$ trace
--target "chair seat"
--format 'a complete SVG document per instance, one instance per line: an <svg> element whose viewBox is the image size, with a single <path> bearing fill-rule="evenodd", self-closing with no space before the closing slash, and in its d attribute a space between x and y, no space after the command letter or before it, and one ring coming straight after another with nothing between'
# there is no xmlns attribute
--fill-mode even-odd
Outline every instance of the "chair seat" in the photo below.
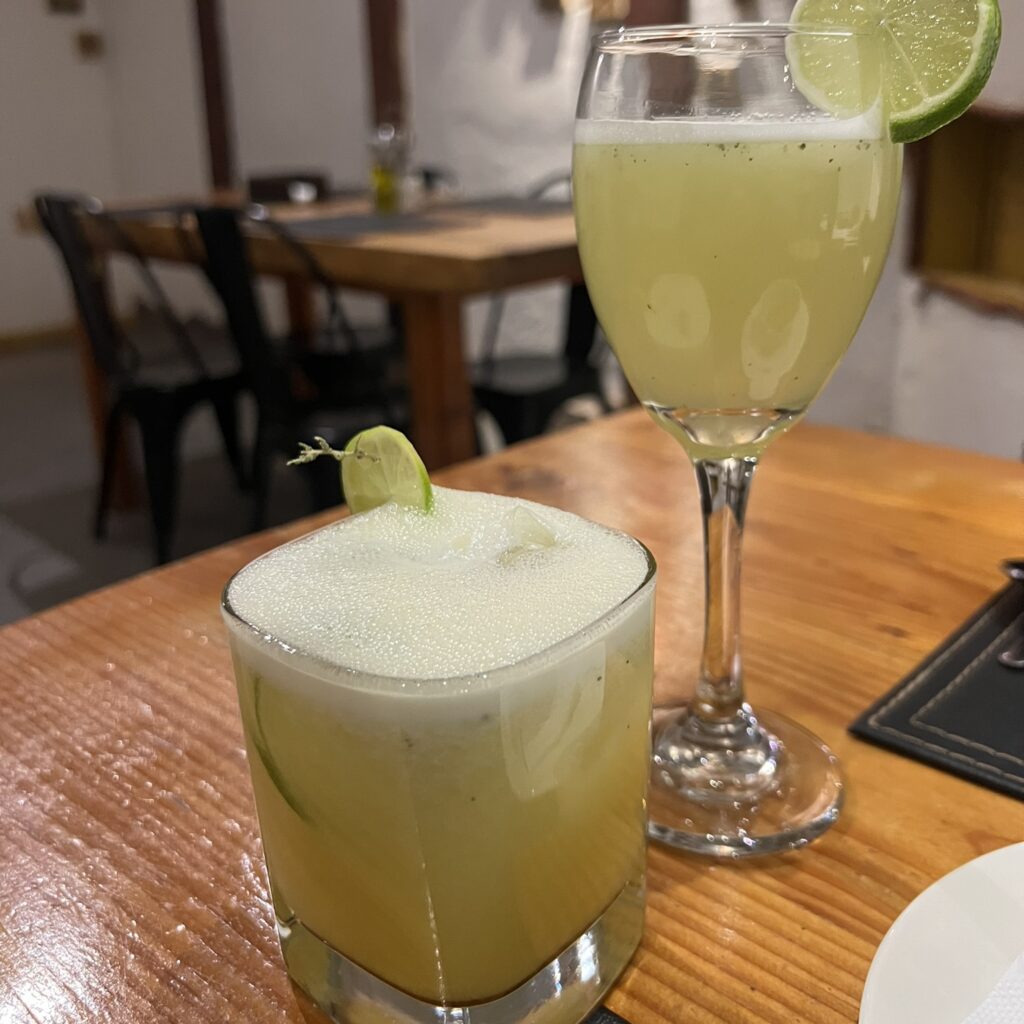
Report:
<svg viewBox="0 0 1024 1024"><path fill-rule="evenodd" d="M507 443L513 443L541 433L558 407L570 398L583 393L601 394L598 371L588 364L574 365L564 356L523 355L497 359L488 365L476 367L473 373L474 394L478 404L495 418Z"/></svg>
<svg viewBox="0 0 1024 1024"><path fill-rule="evenodd" d="M203 375L192 361L184 357L164 325L148 321L128 330L128 338L138 351L145 354L134 375L136 386L163 391L169 391L184 387L202 379ZM193 321L186 325L190 339L198 352L206 377L217 380L235 377L241 372L241 365L234 342L226 330L202 321Z"/></svg>
<svg viewBox="0 0 1024 1024"><path fill-rule="evenodd" d="M478 365L472 369L473 388L510 395L523 396L563 389L574 374L567 359L560 355L522 355L499 358L486 365Z"/></svg>
<svg viewBox="0 0 1024 1024"><path fill-rule="evenodd" d="M394 350L398 348L398 336L392 328L386 325L360 325L353 327L356 342L361 352L368 353ZM333 353L339 351L339 344L324 331L317 331L310 340L304 337L294 337L288 340L289 349L293 354L301 356L306 353Z"/></svg>

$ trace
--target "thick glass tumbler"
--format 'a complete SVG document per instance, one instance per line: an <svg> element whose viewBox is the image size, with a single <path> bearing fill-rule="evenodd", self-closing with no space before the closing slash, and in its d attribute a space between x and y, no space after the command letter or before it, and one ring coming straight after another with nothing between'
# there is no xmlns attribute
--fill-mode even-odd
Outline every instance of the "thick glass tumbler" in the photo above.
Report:
<svg viewBox="0 0 1024 1024"><path fill-rule="evenodd" d="M646 549L631 539L588 523L626 554L633 578L614 605L572 634L519 661L491 664L485 671L429 677L364 671L299 639L273 620L274 610L319 601L318 566L329 576L337 568L324 553L342 537L356 517L278 549L246 567L227 585L224 604L252 779L281 943L290 975L322 1008L339 1019L470 1020L500 1022L583 1019L627 962L639 941L643 917L645 799L650 751L654 563ZM501 565L510 575L499 606L480 606L478 622L462 622L461 630L502 630L539 599L526 566L543 557L529 550L522 563ZM463 568L450 557L440 569L425 571L419 621L446 620L444 589ZM394 655L395 666L418 661L413 646ZM547 509L571 528L577 517Z"/></svg>

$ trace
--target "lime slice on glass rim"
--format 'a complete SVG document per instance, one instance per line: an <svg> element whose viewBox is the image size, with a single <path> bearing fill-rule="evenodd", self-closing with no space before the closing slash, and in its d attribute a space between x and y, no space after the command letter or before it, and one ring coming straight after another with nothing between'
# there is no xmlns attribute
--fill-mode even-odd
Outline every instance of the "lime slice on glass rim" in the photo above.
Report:
<svg viewBox="0 0 1024 1024"><path fill-rule="evenodd" d="M365 512L392 501L407 508L430 512L434 503L433 489L425 465L409 439L399 431L387 426L380 425L360 432L350 439L343 451L334 450L322 437L316 437L317 448L300 443L300 455L289 461L289 465L303 464L322 456L331 456L341 463L341 481L345 499L352 514Z"/></svg>
<svg viewBox="0 0 1024 1024"><path fill-rule="evenodd" d="M910 142L927 136L961 115L979 94L990 75L999 46L1001 18L997 0L798 0L791 17L793 25L824 29L830 28L877 32L883 48L884 98L888 105L890 137L896 142ZM864 113L863 70L856 66L861 38L794 34L787 39L787 53L795 84L809 101L839 117Z"/></svg>

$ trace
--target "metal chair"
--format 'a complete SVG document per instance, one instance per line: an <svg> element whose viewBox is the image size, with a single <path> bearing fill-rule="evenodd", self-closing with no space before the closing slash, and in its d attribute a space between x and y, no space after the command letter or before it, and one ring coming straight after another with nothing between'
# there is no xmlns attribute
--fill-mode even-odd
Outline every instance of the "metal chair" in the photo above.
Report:
<svg viewBox="0 0 1024 1024"><path fill-rule="evenodd" d="M186 325L178 318L153 272L115 218L92 198L58 194L41 194L34 199L38 218L60 252L72 286L76 306L95 362L105 377L107 388L101 476L94 521L94 535L99 539L105 536L117 456L126 417L135 420L140 432L157 564L168 561L175 521L179 474L179 442L182 425L193 411L208 402L214 410L228 458L240 485L246 484L237 430L237 398L244 383L238 358L228 338L208 338L202 346L196 345ZM134 264L157 314L154 321L134 330L123 328L109 304L102 264L86 233L86 222L107 234Z"/></svg>
<svg viewBox="0 0 1024 1024"><path fill-rule="evenodd" d="M392 389L386 363L358 349L333 348L303 353L283 339L273 339L267 330L254 286L253 275L240 222L244 214L234 209L207 207L193 210L206 253L205 268L210 281L221 301L257 403L258 419L252 466L254 493L252 525L256 530L265 524L271 479L271 462L276 452L294 454L297 442L315 435L324 436L336 446L344 444L352 434L379 421L404 426L404 412ZM312 466L310 475L316 507L337 503L337 473L328 466L326 474ZM331 285L324 279L329 294Z"/></svg>
<svg viewBox="0 0 1024 1024"><path fill-rule="evenodd" d="M585 285L581 283L570 286L567 297L563 346L555 353L498 355L497 343L505 307L505 295L492 298L485 326L482 357L471 369L476 404L493 416L509 444L541 433L556 410L570 399L582 394L594 394L607 412L608 406L602 391L599 369L593 357L597 336L597 319ZM559 173L543 179L528 192L527 199L544 199L553 189L569 184L570 175Z"/></svg>
<svg viewBox="0 0 1024 1024"><path fill-rule="evenodd" d="M345 310L339 289L329 281L313 255L286 223L273 217L266 204L307 204L343 195L361 195L364 190L350 188L337 191L330 186L328 177L323 171L295 170L281 173L251 176L247 183L250 202L247 212L252 219L259 221L289 246L306 268L308 275L318 283L327 301L329 319L323 330L319 331L313 339L302 339L302 345L308 351L340 339L348 349L369 350L388 348L395 352L400 344L400 333L393 318L389 315L390 325L354 325Z"/></svg>

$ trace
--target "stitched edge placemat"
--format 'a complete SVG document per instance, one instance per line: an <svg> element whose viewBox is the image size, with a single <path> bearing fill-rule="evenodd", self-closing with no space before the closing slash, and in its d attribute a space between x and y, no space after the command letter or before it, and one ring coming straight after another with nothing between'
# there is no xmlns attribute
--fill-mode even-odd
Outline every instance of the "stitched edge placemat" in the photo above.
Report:
<svg viewBox="0 0 1024 1024"><path fill-rule="evenodd" d="M1013 582L998 592L898 685L870 707L849 726L851 734L1024 800L1024 672L999 665L998 656L1024 626L1024 585Z"/></svg>
<svg viewBox="0 0 1024 1024"><path fill-rule="evenodd" d="M629 1024L626 1020L603 1005L597 1007L586 1020L584 1024Z"/></svg>

